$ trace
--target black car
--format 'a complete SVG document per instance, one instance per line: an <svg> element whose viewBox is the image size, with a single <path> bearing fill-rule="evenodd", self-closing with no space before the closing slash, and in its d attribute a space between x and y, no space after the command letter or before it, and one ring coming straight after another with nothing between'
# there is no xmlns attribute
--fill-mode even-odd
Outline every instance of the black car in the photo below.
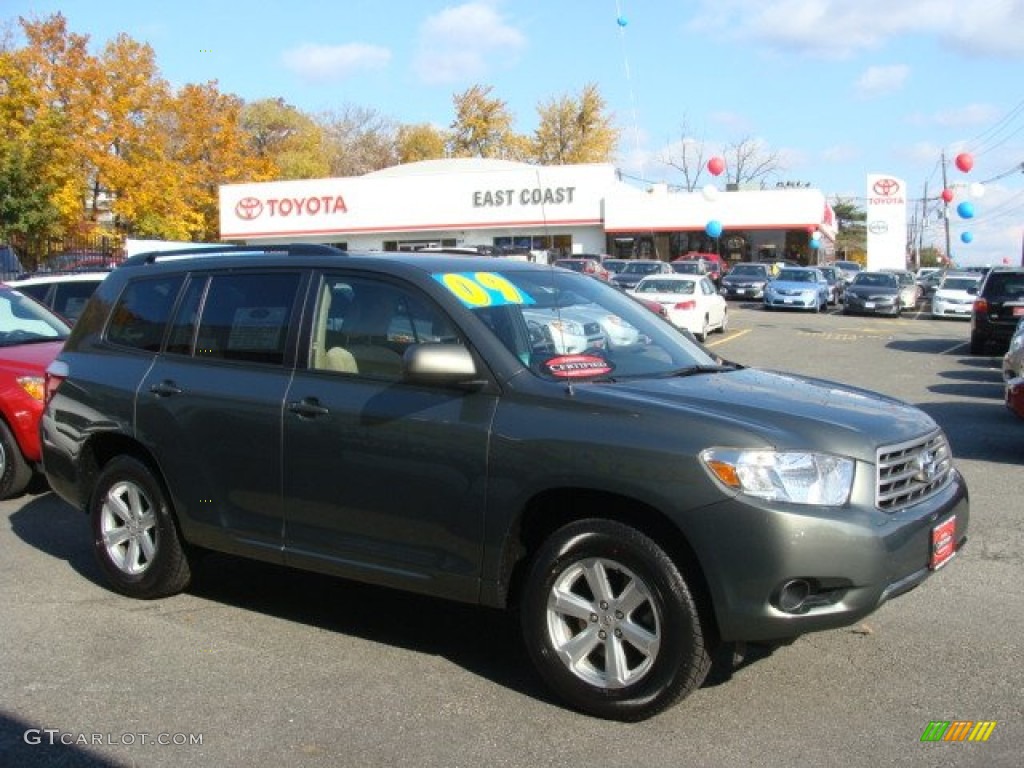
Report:
<svg viewBox="0 0 1024 768"><path fill-rule="evenodd" d="M844 290L843 311L847 314L879 314L897 317L902 313L902 305L900 297L901 287L897 275L890 272L872 271L862 271L856 273L851 282L846 285Z"/></svg>
<svg viewBox="0 0 1024 768"><path fill-rule="evenodd" d="M54 492L90 516L92 548L112 588L139 599L173 595L189 585L196 553L212 550L455 600L517 610L525 647L544 681L568 704L599 717L636 721L662 711L701 685L718 642L774 642L858 622L885 602L920 584L953 558L967 537L968 493L941 427L919 408L841 384L751 369L716 358L621 290L572 271L506 259L422 254L347 254L323 245L222 248L134 255L102 281L48 372L41 432L45 473ZM565 352L569 339L582 339L585 349ZM631 343L610 343L628 330Z"/></svg>
<svg viewBox="0 0 1024 768"><path fill-rule="evenodd" d="M1024 317L1024 267L997 267L988 271L978 286L968 289L969 293L975 293L976 297L972 307L971 322L970 351L974 354L983 354L991 341L1006 345L1012 336L1021 317Z"/></svg>
<svg viewBox="0 0 1024 768"><path fill-rule="evenodd" d="M744 298L763 299L765 286L772 278L771 266L765 263L745 262L735 264L732 268L721 280L721 294L727 298Z"/></svg>
<svg viewBox="0 0 1024 768"><path fill-rule="evenodd" d="M610 282L615 286L624 290L633 288L645 277L656 274L673 274L671 266L666 262L650 259L630 260L620 271L612 274Z"/></svg>

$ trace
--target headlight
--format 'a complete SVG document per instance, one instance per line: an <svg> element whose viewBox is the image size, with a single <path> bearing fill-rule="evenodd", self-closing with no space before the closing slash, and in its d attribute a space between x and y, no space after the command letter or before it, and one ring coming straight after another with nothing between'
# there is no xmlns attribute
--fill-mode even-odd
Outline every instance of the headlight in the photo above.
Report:
<svg viewBox="0 0 1024 768"><path fill-rule="evenodd" d="M780 452L769 450L743 450L715 448L703 451L700 458L718 480L731 489L762 499L802 504L840 506L848 500L852 487L854 463L851 459L827 454L800 452Z"/></svg>

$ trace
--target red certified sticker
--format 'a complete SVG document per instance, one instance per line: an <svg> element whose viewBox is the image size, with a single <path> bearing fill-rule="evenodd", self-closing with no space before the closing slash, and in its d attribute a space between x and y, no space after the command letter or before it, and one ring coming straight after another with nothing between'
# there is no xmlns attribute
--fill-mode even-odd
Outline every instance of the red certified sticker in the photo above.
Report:
<svg viewBox="0 0 1024 768"><path fill-rule="evenodd" d="M600 357L588 355L568 355L551 358L543 362L543 366L552 376L560 378L583 378L604 375L612 371L613 367L608 361Z"/></svg>
<svg viewBox="0 0 1024 768"><path fill-rule="evenodd" d="M938 569L952 558L955 553L955 538L956 520L955 515L932 529L931 538L931 554L929 566L932 570Z"/></svg>

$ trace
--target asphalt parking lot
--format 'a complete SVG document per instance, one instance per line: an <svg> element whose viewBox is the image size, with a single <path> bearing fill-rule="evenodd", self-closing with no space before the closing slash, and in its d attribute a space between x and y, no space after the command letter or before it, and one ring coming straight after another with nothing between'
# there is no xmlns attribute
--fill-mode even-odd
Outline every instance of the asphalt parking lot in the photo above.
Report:
<svg viewBox="0 0 1024 768"><path fill-rule="evenodd" d="M205 559L189 592L163 601L139 602L110 593L92 559L85 518L48 493L0 503L0 683L0 766L613 766L909 766L1018 766L1024 742L1024 586L1021 490L1024 486L1024 424L1003 407L999 356L969 356L967 322L932 320L925 311L897 319L762 311L757 305L732 302L729 332L708 338L717 354L741 363L827 378L880 391L921 406L945 428L970 489L972 510L968 548L919 589L893 601L855 627L810 635L781 648L726 649L704 687L669 712L644 723L628 725L589 719L553 703L530 668L514 619L501 613L383 590L216 555ZM931 721L995 721L987 742L921 742Z"/></svg>

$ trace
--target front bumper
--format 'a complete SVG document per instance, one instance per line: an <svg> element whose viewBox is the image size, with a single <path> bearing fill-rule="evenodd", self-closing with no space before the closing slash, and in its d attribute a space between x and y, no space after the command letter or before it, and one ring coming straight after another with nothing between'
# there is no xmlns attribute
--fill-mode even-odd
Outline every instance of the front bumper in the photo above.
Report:
<svg viewBox="0 0 1024 768"><path fill-rule="evenodd" d="M972 303L964 303L944 301L933 297L932 304L932 315L938 317L957 317L966 319L970 319L972 308Z"/></svg>
<svg viewBox="0 0 1024 768"><path fill-rule="evenodd" d="M933 573L929 565L933 546L933 531L944 522L954 518L953 545L958 552L966 541L969 518L968 488L956 470L949 485L924 501L895 513L854 506L837 509L762 504L741 496L704 511L691 543L707 575L721 637L730 641L762 641L787 639L807 633L852 625L874 611L883 603L917 586ZM805 584L806 598L799 607L786 609L786 590L792 584Z"/></svg>
<svg viewBox="0 0 1024 768"><path fill-rule="evenodd" d="M809 309L815 309L819 302L817 294L802 294L790 295L776 294L768 292L764 297L764 304L769 307L776 308Z"/></svg>
<svg viewBox="0 0 1024 768"><path fill-rule="evenodd" d="M864 314L876 314L897 315L900 310L900 303L896 297L883 297L865 298L847 294L844 300L844 307L846 311Z"/></svg>

